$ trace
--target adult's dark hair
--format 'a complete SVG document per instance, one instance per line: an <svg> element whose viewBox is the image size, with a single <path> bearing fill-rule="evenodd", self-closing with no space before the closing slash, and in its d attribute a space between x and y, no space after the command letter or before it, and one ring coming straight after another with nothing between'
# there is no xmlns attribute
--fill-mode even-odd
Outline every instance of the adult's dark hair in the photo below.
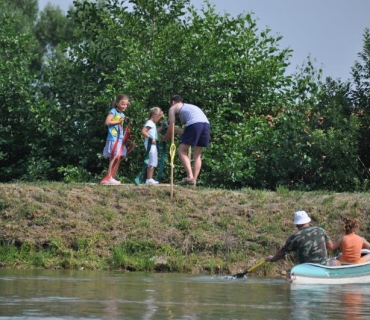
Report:
<svg viewBox="0 0 370 320"><path fill-rule="evenodd" d="M183 102L183 98L179 95L174 95L171 97L171 101L175 101L176 103L181 102Z"/></svg>

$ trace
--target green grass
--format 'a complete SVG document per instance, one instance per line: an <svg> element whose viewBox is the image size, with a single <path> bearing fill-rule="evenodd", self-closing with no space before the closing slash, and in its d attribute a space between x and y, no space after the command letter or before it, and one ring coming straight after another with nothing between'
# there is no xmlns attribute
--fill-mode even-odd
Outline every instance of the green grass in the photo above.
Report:
<svg viewBox="0 0 370 320"><path fill-rule="evenodd" d="M159 187L124 185L117 187L81 184L41 183L31 184L0 184L0 262L7 268L28 268L99 269L141 271L162 271L218 274L240 272L257 263L267 255L275 252L296 229L292 222L293 212L299 209L306 210L311 216L314 224L325 228L334 241L342 235L342 218L346 216L358 217L361 222L360 235L370 239L370 227L366 224L370 213L370 193L335 193L290 191L283 187L278 187L276 192L247 189L237 191L175 187L174 200L170 199L169 187ZM293 256L274 264L269 264L257 271L272 274L289 270L294 260Z"/></svg>

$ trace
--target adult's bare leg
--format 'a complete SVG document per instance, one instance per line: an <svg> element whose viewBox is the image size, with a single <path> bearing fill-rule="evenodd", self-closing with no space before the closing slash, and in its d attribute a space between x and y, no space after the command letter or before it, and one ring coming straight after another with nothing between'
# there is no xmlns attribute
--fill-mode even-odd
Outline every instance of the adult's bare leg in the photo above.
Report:
<svg viewBox="0 0 370 320"><path fill-rule="evenodd" d="M200 147L196 146L194 149L194 159L192 172L193 172L194 181L196 182L197 179L199 175L201 169L202 163L201 157L202 147Z"/></svg>
<svg viewBox="0 0 370 320"><path fill-rule="evenodd" d="M178 154L181 162L186 172L188 178L190 179L194 179L190 160L188 156L188 151L190 146L185 144L180 144L178 151Z"/></svg>

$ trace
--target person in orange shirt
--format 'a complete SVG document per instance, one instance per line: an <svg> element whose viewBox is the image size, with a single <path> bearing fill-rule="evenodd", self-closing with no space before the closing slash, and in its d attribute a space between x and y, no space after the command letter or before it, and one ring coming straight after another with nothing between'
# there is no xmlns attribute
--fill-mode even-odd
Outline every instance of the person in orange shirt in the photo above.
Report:
<svg viewBox="0 0 370 320"><path fill-rule="evenodd" d="M341 265L341 263L356 263L354 264L362 263L370 261L370 254L361 257L361 249L365 248L370 250L370 243L363 238L359 236L355 233L359 230L359 223L358 219L352 218L344 218L344 227L345 235L333 244L333 251L338 248L341 248L342 253L337 260L332 260L332 265Z"/></svg>

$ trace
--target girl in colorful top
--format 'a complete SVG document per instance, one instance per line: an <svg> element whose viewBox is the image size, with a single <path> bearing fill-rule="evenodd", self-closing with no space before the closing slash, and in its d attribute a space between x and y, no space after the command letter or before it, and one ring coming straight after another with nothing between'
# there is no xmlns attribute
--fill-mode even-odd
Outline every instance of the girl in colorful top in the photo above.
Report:
<svg viewBox="0 0 370 320"><path fill-rule="evenodd" d="M104 148L103 153L104 158L110 159L107 175L100 181L100 184L109 185L119 185L121 181L117 181L114 177L116 174L120 163L123 157L127 156L127 149L123 142L124 135L123 122L125 118L124 112L127 108L129 104L129 97L123 94L119 94L114 101L107 117L106 116L105 124L108 128L108 135L106 140L106 144Z"/></svg>
<svg viewBox="0 0 370 320"><path fill-rule="evenodd" d="M337 260L334 260L334 265L341 265L341 263L352 263L356 264L370 261L370 254L361 257L361 249L365 248L370 250L370 243L363 238L355 234L359 229L359 224L358 219L352 218L344 218L344 227L345 235L343 236L337 241L334 244L333 250L341 247L342 253Z"/></svg>
<svg viewBox="0 0 370 320"><path fill-rule="evenodd" d="M157 148L158 134L158 130L161 131L163 127L159 127L157 131L156 123L163 117L163 111L158 107L150 108L149 117L141 131L141 133L144 138L144 146L147 151L150 147L149 154L149 160L147 169L146 174L146 182L144 183L151 185L160 183L153 179L154 168L156 168L158 164L158 152ZM150 138L151 140L151 145L148 145Z"/></svg>

